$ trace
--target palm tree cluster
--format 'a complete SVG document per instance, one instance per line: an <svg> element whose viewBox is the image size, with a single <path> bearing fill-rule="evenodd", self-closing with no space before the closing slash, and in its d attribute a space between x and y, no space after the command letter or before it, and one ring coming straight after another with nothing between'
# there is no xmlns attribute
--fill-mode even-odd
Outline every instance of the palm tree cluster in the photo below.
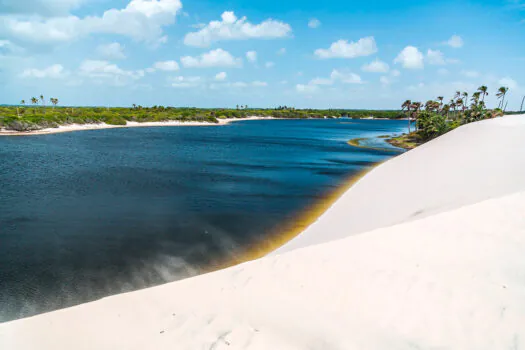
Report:
<svg viewBox="0 0 525 350"><path fill-rule="evenodd" d="M409 100L404 101L401 106L407 117L408 121L408 132L411 133L411 123L415 121L416 131L421 133L424 138L429 139L440 135L462 124L468 123L484 119L492 118L503 115L506 108L505 98L509 90L509 87L500 87L496 94L498 101L498 107L493 110L486 109L485 99L488 94L488 87L484 85L478 88L471 96L466 92L456 91L454 95L448 103L444 103L444 96L438 96L436 100L428 100L424 105L420 102L416 102Z"/></svg>
<svg viewBox="0 0 525 350"><path fill-rule="evenodd" d="M30 101L32 105L36 107L39 103L41 101L43 109L43 113L45 114L45 99L43 95L41 95L37 98L38 97L31 97ZM49 100L53 106L53 110L59 102L60 101L56 98L50 98L50 100ZM17 116L20 117L22 111L23 114L24 110L25 109L19 109L21 108L17 106ZM26 104L26 100L22 99L19 104L21 106L25 106ZM36 110L37 109L33 108L33 114L36 114Z"/></svg>

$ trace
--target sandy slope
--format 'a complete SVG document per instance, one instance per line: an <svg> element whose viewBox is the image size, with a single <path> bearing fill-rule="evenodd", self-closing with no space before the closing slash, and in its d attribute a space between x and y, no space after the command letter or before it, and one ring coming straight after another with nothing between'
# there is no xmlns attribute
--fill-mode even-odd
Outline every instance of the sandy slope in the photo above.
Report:
<svg viewBox="0 0 525 350"><path fill-rule="evenodd" d="M341 198L317 223L320 237L297 238L299 249L271 256L214 273L136 292L120 295L72 308L0 325L0 349L326 349L520 349L525 347L525 195L523 179L525 150L525 117L510 117L465 127L382 165ZM354 218L353 205L358 186L365 194L364 204L370 208L360 214L375 222L371 226L386 226L393 222L405 222L358 235L350 223L335 215L334 211L348 207L347 218ZM437 183L438 188L422 190L418 180L422 175L428 183ZM395 207L388 198L397 191L409 195L397 197ZM422 208L427 212L414 216L409 214ZM378 198L382 199L373 208L368 202ZM406 176L415 180L411 187L406 184ZM388 169L388 179L378 176ZM367 229L365 223L357 221L363 231ZM469 155L468 150L485 153ZM389 189L394 184L402 189Z"/></svg>
<svg viewBox="0 0 525 350"><path fill-rule="evenodd" d="M417 219L488 199L519 191L525 191L525 115L494 119L465 125L433 141L388 161L374 169L358 182L348 191L315 223L294 240L277 250L278 253L377 228Z"/></svg>

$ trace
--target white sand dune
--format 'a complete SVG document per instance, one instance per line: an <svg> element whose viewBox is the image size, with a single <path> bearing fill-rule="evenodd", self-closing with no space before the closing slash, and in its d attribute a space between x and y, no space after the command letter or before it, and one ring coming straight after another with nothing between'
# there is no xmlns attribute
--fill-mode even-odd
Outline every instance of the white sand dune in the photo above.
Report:
<svg viewBox="0 0 525 350"><path fill-rule="evenodd" d="M351 189L308 230L281 249L281 253L213 273L140 291L115 296L79 306L0 325L0 349L366 349L521 349L525 347L525 124L525 115L481 122L466 126L388 162L375 169Z"/></svg>
<svg viewBox="0 0 525 350"><path fill-rule="evenodd" d="M402 155L388 161L375 168L348 190L321 218L298 237L276 251L277 254L297 248L344 237L353 234L421 218L485 200L520 191L525 191L525 115L521 115L483 121L463 126L443 136Z"/></svg>

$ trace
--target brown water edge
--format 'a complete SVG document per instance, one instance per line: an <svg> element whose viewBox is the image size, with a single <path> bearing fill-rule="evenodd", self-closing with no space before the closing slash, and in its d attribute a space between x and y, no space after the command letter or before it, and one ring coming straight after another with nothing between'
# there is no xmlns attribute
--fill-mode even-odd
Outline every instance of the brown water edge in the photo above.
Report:
<svg viewBox="0 0 525 350"><path fill-rule="evenodd" d="M335 190L328 193L326 197L318 201L305 210L294 219L274 232L268 234L267 239L250 246L242 252L229 257L228 261L219 263L207 269L202 270L202 274L211 272L223 269L261 258L283 246L306 230L311 225L315 222L354 185L367 174L376 167L392 158L392 157L366 168L359 172L351 175ZM351 146L384 151L385 150L392 151L391 149L385 148L379 148L362 145L359 142L367 138L356 138L346 142ZM386 138L385 134L382 138Z"/></svg>
<svg viewBox="0 0 525 350"><path fill-rule="evenodd" d="M202 271L203 274L223 269L261 258L281 247L299 235L315 222L355 184L369 172L383 162L382 161L355 174L350 175L348 179L338 188L328 193L326 197L318 201L305 210L294 219L284 226L269 234L265 240L249 247L242 252L229 258L228 261L220 263Z"/></svg>

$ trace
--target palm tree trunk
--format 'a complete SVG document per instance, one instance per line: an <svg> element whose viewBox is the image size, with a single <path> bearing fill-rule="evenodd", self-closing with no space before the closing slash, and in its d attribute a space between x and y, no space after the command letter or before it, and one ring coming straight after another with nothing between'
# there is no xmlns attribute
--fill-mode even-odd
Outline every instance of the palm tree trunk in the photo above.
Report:
<svg viewBox="0 0 525 350"><path fill-rule="evenodd" d="M410 113L409 109L407 114L408 124L408 133L410 134L411 131L410 126Z"/></svg>
<svg viewBox="0 0 525 350"><path fill-rule="evenodd" d="M16 107L17 111L17 117L20 118L19 107Z"/></svg>
<svg viewBox="0 0 525 350"><path fill-rule="evenodd" d="M520 111L523 111L523 107L525 100L525 95L522 100L521 107L520 106Z"/></svg>

